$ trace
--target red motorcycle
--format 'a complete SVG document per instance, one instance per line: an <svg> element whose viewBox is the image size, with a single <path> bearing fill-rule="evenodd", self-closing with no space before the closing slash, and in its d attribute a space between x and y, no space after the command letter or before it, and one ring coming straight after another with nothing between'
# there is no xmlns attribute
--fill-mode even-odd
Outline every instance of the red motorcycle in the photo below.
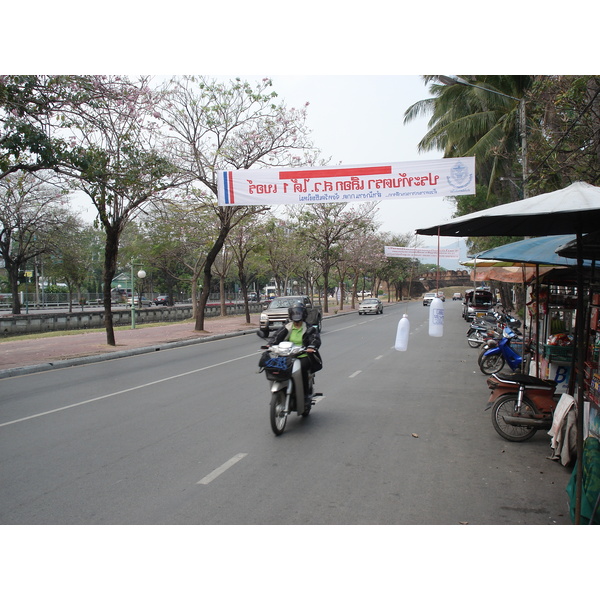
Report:
<svg viewBox="0 0 600 600"><path fill-rule="evenodd" d="M508 441L517 442L523 442L533 437L539 429L548 430L552 427L554 411L560 398L560 394L555 394L556 382L518 373L506 375L496 373L487 379L487 384L491 391L486 410L492 407L492 422L497 433Z"/></svg>

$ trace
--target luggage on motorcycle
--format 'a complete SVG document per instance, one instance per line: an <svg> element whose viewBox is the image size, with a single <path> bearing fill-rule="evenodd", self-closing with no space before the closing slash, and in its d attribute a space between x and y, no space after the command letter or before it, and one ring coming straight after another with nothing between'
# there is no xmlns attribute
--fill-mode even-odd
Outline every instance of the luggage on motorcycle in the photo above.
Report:
<svg viewBox="0 0 600 600"><path fill-rule="evenodd" d="M323 363L322 358L318 350L314 350L316 351L312 353L308 353L310 364L310 368L313 373L320 371L323 367Z"/></svg>
<svg viewBox="0 0 600 600"><path fill-rule="evenodd" d="M279 356L272 355L270 351L265 351L261 356L258 366L266 372L267 379L273 381L282 381L290 378L291 376L294 359L293 357Z"/></svg>
<svg viewBox="0 0 600 600"><path fill-rule="evenodd" d="M319 318L319 310L317 307L313 307L307 310L307 314L306 323L313 326L318 326Z"/></svg>

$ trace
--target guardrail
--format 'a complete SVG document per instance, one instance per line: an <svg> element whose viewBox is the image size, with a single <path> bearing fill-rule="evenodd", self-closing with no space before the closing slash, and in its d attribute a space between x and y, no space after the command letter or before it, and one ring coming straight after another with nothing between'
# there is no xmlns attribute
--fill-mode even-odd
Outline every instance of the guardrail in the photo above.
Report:
<svg viewBox="0 0 600 600"><path fill-rule="evenodd" d="M89 310L81 311L50 313L41 313L0 316L0 333L2 337L22 334L55 331L82 330L100 328L104 328L104 310ZM193 317L193 309L192 305L182 306L175 305L171 307L159 306L140 309L136 308L135 313L136 324L156 322L182 321ZM131 325L131 309L120 308L112 311L114 326ZM227 304L226 309L226 315L244 314L245 309L243 304ZM221 316L221 305L206 306L205 313L206 318ZM251 313L260 312L262 308L260 303L249 303Z"/></svg>

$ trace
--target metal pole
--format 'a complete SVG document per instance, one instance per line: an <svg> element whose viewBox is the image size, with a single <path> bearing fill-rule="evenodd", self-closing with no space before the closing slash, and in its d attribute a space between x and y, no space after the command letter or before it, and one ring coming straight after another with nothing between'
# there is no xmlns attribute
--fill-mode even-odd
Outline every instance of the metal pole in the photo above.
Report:
<svg viewBox="0 0 600 600"><path fill-rule="evenodd" d="M519 103L519 112L521 141L522 163L522 171L523 189L522 191L524 199L528 197L527 185L528 175L527 146L526 116L525 99L523 97Z"/></svg>
<svg viewBox="0 0 600 600"><path fill-rule="evenodd" d="M132 260L131 267L131 329L135 329L135 315L134 294L134 264Z"/></svg>

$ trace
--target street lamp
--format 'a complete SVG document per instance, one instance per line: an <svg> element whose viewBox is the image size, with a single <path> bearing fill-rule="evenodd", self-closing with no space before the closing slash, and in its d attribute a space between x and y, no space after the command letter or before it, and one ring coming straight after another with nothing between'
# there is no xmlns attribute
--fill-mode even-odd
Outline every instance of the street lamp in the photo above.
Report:
<svg viewBox="0 0 600 600"><path fill-rule="evenodd" d="M472 87L486 91L492 94L503 96L515 100L519 102L519 125L521 140L522 172L523 187L522 192L523 198L528 198L527 189L528 168L527 163L527 145L526 116L525 101L524 97L519 98L488 88L473 84L457 76L452 77L448 76L440 75L436 78L445 86L460 85Z"/></svg>
<svg viewBox="0 0 600 600"><path fill-rule="evenodd" d="M131 300L131 329L135 329L135 298L134 294L135 290L134 279L134 264L132 260L131 267L131 295L132 293ZM143 270L139 270L137 274L138 278L143 280L146 276L146 272Z"/></svg>

